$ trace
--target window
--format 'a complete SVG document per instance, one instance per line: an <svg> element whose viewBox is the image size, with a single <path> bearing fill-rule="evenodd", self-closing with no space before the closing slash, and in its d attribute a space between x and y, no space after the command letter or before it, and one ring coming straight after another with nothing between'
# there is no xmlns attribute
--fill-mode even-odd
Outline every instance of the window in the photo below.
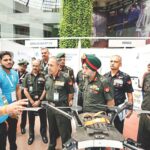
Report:
<svg viewBox="0 0 150 150"><path fill-rule="evenodd" d="M18 2L14 0L14 10L13 8L14 13L25 13L29 12L29 7L26 5L22 3ZM29 0L25 0L27 1Z"/></svg>
<svg viewBox="0 0 150 150"><path fill-rule="evenodd" d="M58 37L58 24L44 24L43 27L43 36L46 37Z"/></svg>
<svg viewBox="0 0 150 150"><path fill-rule="evenodd" d="M44 0L42 7L43 11L46 12L59 12L61 5L61 4L60 0Z"/></svg>
<svg viewBox="0 0 150 150"><path fill-rule="evenodd" d="M43 27L43 33L44 35L42 36L47 37L51 37L52 35L52 25L50 24L44 24Z"/></svg>
<svg viewBox="0 0 150 150"><path fill-rule="evenodd" d="M14 37L17 38L28 38L30 34L29 27L29 25L14 25ZM24 40L16 40L16 42L24 45L25 44Z"/></svg>

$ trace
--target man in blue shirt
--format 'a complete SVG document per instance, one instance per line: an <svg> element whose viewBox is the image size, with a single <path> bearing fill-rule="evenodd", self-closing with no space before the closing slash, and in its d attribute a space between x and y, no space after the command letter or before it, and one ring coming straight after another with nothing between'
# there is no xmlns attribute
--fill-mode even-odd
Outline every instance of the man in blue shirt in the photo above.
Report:
<svg viewBox="0 0 150 150"><path fill-rule="evenodd" d="M6 135L7 137L6 122L5 122L7 119L9 114L15 114L19 115L28 103L27 104L27 99L22 100L14 102L15 103L8 104L6 97L2 95L1 90L0 88L0 150L4 150L6 147Z"/></svg>
<svg viewBox="0 0 150 150"><path fill-rule="evenodd" d="M7 105L4 105L3 97L0 93L0 123L3 123L8 117L8 115L13 114L20 115L22 111L27 107L24 107L28 104L28 100L27 99L23 99Z"/></svg>
<svg viewBox="0 0 150 150"><path fill-rule="evenodd" d="M13 56L11 52L7 51L1 51L0 54L0 62L1 66L0 71L1 76L0 77L0 87L2 91L2 93L6 98L9 104L10 104L15 101L19 99L21 99L21 91L19 85L19 80L18 75L16 71L12 69L13 63ZM10 150L15 150L17 149L16 140L16 134L17 124L17 120L16 116L10 114L6 121L8 125L8 128L6 124L6 123L3 122L3 123L0 127L4 132L5 130L4 135L2 133L1 136L3 143L0 144L0 145L4 145L4 150L6 149L6 137L5 133L7 132L8 138L10 145Z"/></svg>

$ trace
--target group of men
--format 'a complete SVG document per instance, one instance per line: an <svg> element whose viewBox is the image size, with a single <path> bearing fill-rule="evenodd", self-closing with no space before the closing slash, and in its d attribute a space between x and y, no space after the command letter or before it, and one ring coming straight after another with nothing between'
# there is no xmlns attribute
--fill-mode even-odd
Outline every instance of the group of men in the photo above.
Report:
<svg viewBox="0 0 150 150"><path fill-rule="evenodd" d="M65 60L60 58L65 57L64 53L60 54L56 57L49 58L49 52L47 48L43 48L41 51L42 56L42 60L32 60L32 71L27 73L27 67L29 63L23 59L18 62L18 68L13 70L13 56L11 52L7 51L2 51L0 54L0 65L1 63L0 69L1 73L0 82L0 87L3 95L6 96L6 105L13 103L17 100L22 98L26 98L29 100L28 107L41 107L41 101L46 100L50 103L57 106L71 106L73 102L73 95L74 91L73 84L74 77L73 72L70 68L65 66L64 63ZM57 138L61 137L63 144L71 137L71 125L69 120L61 115L56 113L57 114L49 112L51 110L47 110L49 126L50 135L50 139L49 149L55 149ZM6 148L6 137L8 136L9 141L10 145L10 149L13 150L17 149L16 138L17 120L18 120L17 116L7 115L3 120L0 118L1 123L0 124L0 149L5 150ZM28 144L31 145L34 141L34 132L35 116L38 114L40 118L41 127L40 128L40 132L44 143L48 143L47 132L47 118L45 109L41 109L36 113L33 111L28 111L29 125L29 135ZM22 134L26 133L26 128L25 130L26 122L26 111L23 111L21 119L21 123L20 125ZM15 104L23 109L24 108L22 105L27 103L23 102L20 104ZM71 77L70 79L69 74Z"/></svg>
<svg viewBox="0 0 150 150"><path fill-rule="evenodd" d="M79 88L78 100L78 104L83 107L82 112L97 112L101 109L98 104L102 104L110 106L117 106L122 105L125 101L127 99L129 103L133 105L133 89L131 79L129 75L119 70L122 64L122 59L120 55L115 55L110 58L110 71L104 75L100 75L97 70L101 67L101 63L100 59L93 54L84 54L81 59L82 63L82 69L78 73L76 79L74 77L73 69L65 65L65 53L60 53L56 56L49 57L49 52L47 48L42 48L41 51L42 56L42 60L32 60L32 71L27 73L26 69L28 64L28 62L24 60L20 60L18 64L19 66L16 71L12 68L12 64L13 58L11 53L6 51L0 52L0 60L1 66L0 71L2 74L0 78L0 88L2 89L2 93L6 96L9 104L18 99L25 98L29 100L28 107L40 107L42 101L46 100L50 104L56 107L61 106L65 107L68 106L72 106L73 103L74 89L75 80L76 81ZM47 123L46 119L48 118L49 130L49 134L50 138L49 143L48 150L54 150L57 144L57 140L60 136L63 144L71 138L71 124L70 120L65 117L61 114L54 111L50 109L47 109L47 114L45 109L38 110L38 114L40 118L41 127L40 128L40 132L44 143L48 143L47 133L46 135L47 127ZM0 124L0 149L5 150L6 148L6 136L7 134L10 144L10 150L17 150L16 139L16 134L17 118L10 116ZM30 111L28 112L29 120L29 135L28 144L31 145L34 140L34 132L35 116L37 113ZM123 133L124 118L117 116L114 123L119 132ZM26 120L26 112L24 111L22 115L21 123L20 125L22 135L26 132L25 128ZM128 110L126 117L130 117L132 113L132 110ZM6 121L9 127L10 128L6 129Z"/></svg>

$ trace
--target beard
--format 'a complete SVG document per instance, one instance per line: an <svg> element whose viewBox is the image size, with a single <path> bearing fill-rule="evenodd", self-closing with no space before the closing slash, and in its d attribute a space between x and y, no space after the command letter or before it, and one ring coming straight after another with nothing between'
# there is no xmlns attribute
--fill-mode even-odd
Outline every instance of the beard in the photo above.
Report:
<svg viewBox="0 0 150 150"><path fill-rule="evenodd" d="M7 67L2 64L1 63L2 68L7 70L11 70L12 69L12 65L11 67Z"/></svg>

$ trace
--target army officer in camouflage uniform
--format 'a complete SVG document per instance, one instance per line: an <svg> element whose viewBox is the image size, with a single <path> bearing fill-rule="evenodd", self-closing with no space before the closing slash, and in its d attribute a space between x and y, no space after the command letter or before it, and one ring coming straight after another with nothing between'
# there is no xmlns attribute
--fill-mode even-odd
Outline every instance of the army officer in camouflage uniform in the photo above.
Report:
<svg viewBox="0 0 150 150"><path fill-rule="evenodd" d="M48 49L49 48L41 48L41 52L42 58L40 61L40 69L41 73L43 73L45 75L49 74L48 73L48 62L50 53Z"/></svg>
<svg viewBox="0 0 150 150"><path fill-rule="evenodd" d="M83 94L83 112L97 112L101 110L97 104L105 104L109 106L114 106L114 102L112 88L110 84L109 84L107 79L98 73L97 71L101 66L101 61L94 55L85 55L82 60L83 68L83 73L85 77L85 80Z"/></svg>
<svg viewBox="0 0 150 150"><path fill-rule="evenodd" d="M24 83L24 93L27 98L29 101L29 106L32 107L40 107L42 99L43 100L44 100L44 96L43 98L42 95L44 92L45 81L45 77L44 74L40 73L40 62L38 60L34 60L32 63L32 69L31 73L29 73L25 76ZM43 142L45 143L49 142L48 141L46 134L47 129L46 116L46 110L44 109L40 109L38 112L40 119L40 125L41 123L40 131L42 138ZM33 111L29 111L28 113L29 119L29 135L28 144L31 145L33 143L34 139L34 131L35 117L35 113Z"/></svg>
<svg viewBox="0 0 150 150"><path fill-rule="evenodd" d="M56 57L52 57L49 59L48 66L48 71L49 73L47 77L46 78L45 89L46 95L46 99L51 105L56 106L71 106L72 104L72 99L74 91L73 87L73 83L69 76L65 73L60 71L60 68L59 63ZM47 109L48 120L49 124L49 129L50 141L48 150L55 150L56 143L56 139L60 136L61 136L62 142L63 144L71 138L71 127L70 120L61 114L59 114L56 112L50 109Z"/></svg>
<svg viewBox="0 0 150 150"><path fill-rule="evenodd" d="M65 65L66 57L65 53L58 53L60 54L56 54L58 55L56 56L59 62L60 66L60 70L68 74L72 80L74 84L75 80L74 75L74 73L73 69Z"/></svg>
<svg viewBox="0 0 150 150"><path fill-rule="evenodd" d="M83 94L81 93L83 93L84 79L85 78L82 70L81 70L77 73L76 82L78 86L78 100L77 104L82 107L83 107Z"/></svg>

